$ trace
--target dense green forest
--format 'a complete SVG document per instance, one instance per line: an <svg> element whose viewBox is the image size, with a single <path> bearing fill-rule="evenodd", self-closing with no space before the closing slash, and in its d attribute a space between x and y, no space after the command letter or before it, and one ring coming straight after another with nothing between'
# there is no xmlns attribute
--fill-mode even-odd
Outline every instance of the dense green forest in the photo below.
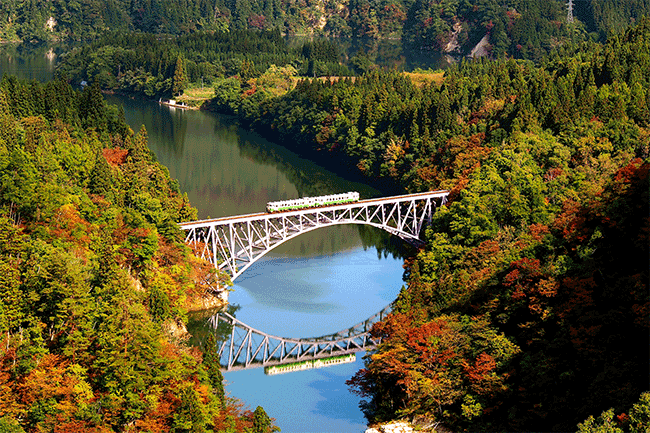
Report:
<svg viewBox="0 0 650 433"><path fill-rule="evenodd" d="M650 146L650 21L646 19L604 44L588 42L562 47L539 64L510 60L464 62L447 70L441 82L417 86L402 73L376 71L354 79L301 81L296 88L278 97L253 88L217 87L214 105L237 114L242 122L301 152L363 173L377 185L411 191L451 189L450 203L437 213L426 236L427 247L406 263L408 284L395 302L393 314L373 330L384 342L367 360L367 366L349 382L366 399L363 407L371 422L422 415L456 430L571 430L588 417L613 407L620 424L632 428L621 413L632 408L648 385L648 316L650 309L648 286L648 178Z"/></svg>
<svg viewBox="0 0 650 433"><path fill-rule="evenodd" d="M23 82L5 75L0 85L0 432L101 432L124 431L161 432L207 432L216 431L268 433L274 427L262 408L244 412L242 404L224 394L219 359L209 343L202 352L189 346L183 330L192 301L210 296L218 286L226 284L210 264L198 260L184 244L177 222L195 218L197 212L147 147L147 132L143 128L135 135L126 124L119 109L105 104L97 84L77 93L61 79L44 84Z"/></svg>
<svg viewBox="0 0 650 433"><path fill-rule="evenodd" d="M343 0L337 1L287 0L5 0L0 5L0 40L44 41L55 40L83 40L101 35L106 31L134 31L147 33L177 35L205 31L226 31L250 29L268 30L277 29L286 34L309 34L363 38L400 38L409 47L426 50L444 50L466 55L484 35L489 35L489 48L494 56L506 54L520 58L536 58L563 41L590 37L603 40L608 34L621 31L644 15L650 15L650 0L579 0L575 2L575 24L567 25L566 0Z"/></svg>
<svg viewBox="0 0 650 433"><path fill-rule="evenodd" d="M244 84L250 79L264 75L273 81L268 87L275 89L280 85L279 81L299 74L303 76L328 75L352 75L351 71L339 63L340 54L336 45L327 41L307 41L296 47L290 47L277 30L261 31L234 31L229 32L201 33L162 40L151 34L107 33L92 43L74 49L63 55L57 71L71 82L79 83L84 80L98 83L104 90L115 90L152 97L161 95L168 96L180 94L190 83L201 83L209 87L227 77L235 77Z"/></svg>

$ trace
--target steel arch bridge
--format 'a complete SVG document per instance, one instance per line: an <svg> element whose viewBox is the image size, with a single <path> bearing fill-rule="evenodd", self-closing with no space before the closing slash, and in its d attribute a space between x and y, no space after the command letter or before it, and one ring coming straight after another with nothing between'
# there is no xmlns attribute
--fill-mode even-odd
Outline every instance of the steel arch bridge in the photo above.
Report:
<svg viewBox="0 0 650 433"><path fill-rule="evenodd" d="M373 339L370 334L371 327L375 323L382 320L390 311L390 305L381 311L354 326L333 334L311 338L289 338L277 337L255 329L238 320L230 314L223 312L217 314L210 319L210 324L218 335L226 337L217 343L217 349L223 371L233 371L262 367L279 366L296 362L314 360L355 353L373 348L380 343L380 339Z"/></svg>
<svg viewBox="0 0 650 433"><path fill-rule="evenodd" d="M421 243L420 236L423 227L429 223L436 208L446 203L450 191L433 191L422 193L364 200L353 203L275 213L261 213L182 223L180 227L187 232L185 240L201 258L208 260L218 269L227 273L233 281L244 272L255 262L277 246L306 232L328 226L344 224L365 224L379 228L399 237L407 242L417 245Z"/></svg>

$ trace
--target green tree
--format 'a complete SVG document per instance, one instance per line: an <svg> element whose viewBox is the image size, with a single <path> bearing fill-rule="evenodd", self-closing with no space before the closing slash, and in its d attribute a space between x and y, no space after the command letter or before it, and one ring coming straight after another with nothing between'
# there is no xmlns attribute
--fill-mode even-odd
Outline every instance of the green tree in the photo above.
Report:
<svg viewBox="0 0 650 433"><path fill-rule="evenodd" d="M225 392L223 384L223 376L220 370L221 366L218 352L216 346L216 340L213 334L210 333L205 342L203 350L203 364L207 372L214 393L218 400L221 407L225 409L226 405Z"/></svg>
<svg viewBox="0 0 650 433"><path fill-rule="evenodd" d="M175 70L172 83L172 95L175 96L181 95L185 89L187 85L187 78L184 65L184 61L182 57L178 55L176 62Z"/></svg>
<svg viewBox="0 0 650 433"><path fill-rule="evenodd" d="M24 433L24 430L16 420L6 416L1 418L0 419L0 431L4 433Z"/></svg>
<svg viewBox="0 0 650 433"><path fill-rule="evenodd" d="M274 426L272 420L261 406L258 406L255 410L253 414L253 426L252 433L266 433L279 432L280 430L278 427Z"/></svg>

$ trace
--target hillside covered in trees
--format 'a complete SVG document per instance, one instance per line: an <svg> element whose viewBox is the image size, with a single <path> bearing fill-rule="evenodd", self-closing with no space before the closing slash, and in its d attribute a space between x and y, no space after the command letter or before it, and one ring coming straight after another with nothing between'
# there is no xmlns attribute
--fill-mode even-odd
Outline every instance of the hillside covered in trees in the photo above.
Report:
<svg viewBox="0 0 650 433"><path fill-rule="evenodd" d="M190 84L211 86L226 77L237 76L241 83L262 75L270 69L277 71L278 78L286 79L299 74L303 76L337 75L348 76L354 73L340 63L340 52L334 43L326 41L307 41L296 47L290 47L278 30L260 31L234 30L229 32L200 33L162 40L152 34L114 33L108 32L89 44L75 48L62 55L56 71L70 81L78 83L84 80L98 83L102 89L152 97L178 95ZM280 84L274 82L272 88ZM274 65L282 65L280 69Z"/></svg>
<svg viewBox="0 0 650 433"><path fill-rule="evenodd" d="M0 406L10 415L0 422L33 431L61 422L84 432L128 425L178 429L245 428L253 417L222 403L214 360L167 338L163 330L184 319L183 294L208 291L192 271L174 261L189 254L180 244L174 224L194 212L146 149L146 132L134 135L126 129L118 111L100 104L99 86L131 86L130 91L151 96L173 90L178 63L193 80L214 67L214 108L236 114L241 122L299 151L356 171L387 190L418 191L443 188L451 190L450 203L436 214L424 248L406 264L407 285L394 304L394 312L373 330L384 341L349 384L366 399L362 407L371 421L419 417L459 430L575 430L578 423L611 408L598 422L640 432L648 423L647 369L650 302L648 295L648 180L650 148L650 21L644 19L602 44L564 26L565 11L561 2L495 2L488 0L395 4L391 17L405 16L399 32L404 42L439 50L456 24L461 44L489 32L494 56L509 54L510 59L466 61L447 69L442 79L418 86L399 72L374 71L353 79L300 81L297 86L278 87L291 72L278 30L258 33L255 47L236 48L239 42L221 34L196 33L169 42L152 36L111 34L67 59L60 71L73 78L91 78L95 85L78 95L60 80L44 86L3 80L1 145L3 221L2 334ZM641 1L581 3L576 14L597 38L625 25L649 6ZM372 27L377 5L359 2L361 13L346 5L355 32ZM216 19L233 30L252 25L224 6ZM121 17L123 26L137 28L130 11ZM129 44L152 48L158 57L131 48ZM37 388L43 377L61 387ZM150 343L144 351L133 346L135 338ZM194 3L179 1L177 11ZM168 52L155 52L157 42Z"/></svg>
<svg viewBox="0 0 650 433"><path fill-rule="evenodd" d="M97 85L76 93L65 81L57 80L45 84L22 82L6 75L0 83L0 432L98 432L131 431L154 432L271 431L271 421L260 407L254 413L242 410L242 404L225 396L215 346L208 341L203 352L188 345L182 329L192 301L211 295L219 284L225 284L208 263L200 262L184 244L177 222L196 218L196 212L164 166L159 165L148 148L146 129L133 134L116 107L106 106Z"/></svg>
<svg viewBox="0 0 650 433"><path fill-rule="evenodd" d="M581 0L575 2L576 24L567 25L566 0L342 0L337 1L293 0L45 0L4 0L0 5L0 40L44 41L55 40L84 40L95 37L106 31L132 31L157 34L177 35L205 31L226 31L252 29L264 30L277 29L286 34L310 34L362 38L401 38L406 45L416 49L450 51L467 55L480 39L488 35L492 54L497 57L506 54L520 58L537 58L563 41L589 37L603 40L609 34L621 31L644 15L650 15L650 3L646 0Z"/></svg>
<svg viewBox="0 0 650 433"><path fill-rule="evenodd" d="M633 428L626 413L648 388L648 339L650 304L648 288L648 182L650 146L650 21L646 19L604 44L582 43L560 49L539 64L513 60L464 62L447 70L442 81L416 87L404 74L377 71L354 79L301 81L295 89L277 97L251 86L245 89L216 88L215 105L238 115L241 121L304 154L361 172L376 184L412 192L445 188L451 190L450 203L436 214L426 237L427 246L406 264L408 285L395 301L393 313L373 330L383 343L349 384L366 399L363 408L371 422L423 416L456 430L573 431L579 422L613 407L619 426Z"/></svg>

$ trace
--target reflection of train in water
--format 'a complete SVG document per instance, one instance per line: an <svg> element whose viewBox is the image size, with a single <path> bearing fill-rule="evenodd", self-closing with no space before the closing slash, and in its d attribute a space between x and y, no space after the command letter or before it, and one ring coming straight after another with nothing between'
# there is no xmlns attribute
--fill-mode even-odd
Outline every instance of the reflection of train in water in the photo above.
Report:
<svg viewBox="0 0 650 433"><path fill-rule="evenodd" d="M306 370L316 368L327 367L344 363L352 363L356 361L356 354L352 353L353 354L334 356L321 359L311 360L285 364L282 365L270 366L265 367L264 372L268 375L274 375Z"/></svg>
<svg viewBox="0 0 650 433"><path fill-rule="evenodd" d="M346 193L313 197L305 197L297 199L272 202L267 203L267 212L271 213L276 212L301 209L315 207L355 202L359 200L359 192L348 192Z"/></svg>

